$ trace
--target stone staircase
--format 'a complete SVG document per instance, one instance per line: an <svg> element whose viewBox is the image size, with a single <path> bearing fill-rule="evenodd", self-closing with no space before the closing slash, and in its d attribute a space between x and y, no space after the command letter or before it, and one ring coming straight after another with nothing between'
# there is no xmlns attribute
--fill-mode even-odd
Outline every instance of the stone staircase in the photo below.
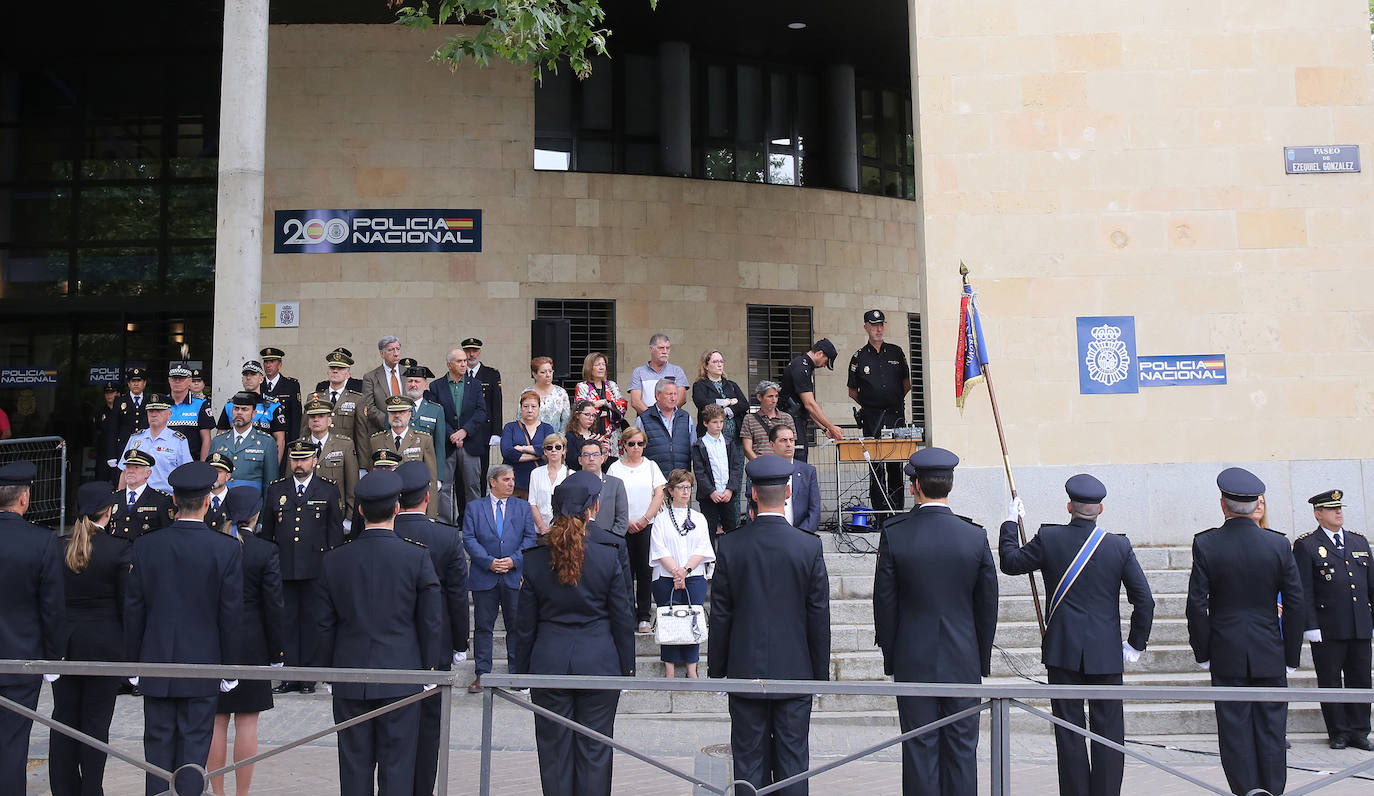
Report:
<svg viewBox="0 0 1374 796"><path fill-rule="evenodd" d="M1127 664L1125 682L1134 685L1175 686L1209 686L1209 675L1197 667L1187 640L1185 608L1191 549L1184 547L1148 547L1135 549L1157 602L1149 646L1136 664ZM831 679L842 681L886 681L874 636L871 596L876 556L870 553L848 553L835 550L835 537L822 533L827 548L826 559L830 577L832 634ZM1039 682L1047 681L1040 659L1039 636L1028 578L999 575L1000 608L991 675L984 684L1025 684L1027 677ZM1199 734L1216 732L1212 703L1155 702L1127 704L1127 735ZM726 698L712 693L673 693L628 690L622 696L619 712L637 714L670 714L699 718L726 715ZM855 695L822 695L813 712L813 721L897 725L893 698ZM664 669L651 635L636 635L638 677L663 677ZM1289 711L1289 732L1321 732L1323 723L1316 703L1291 703ZM1288 679L1292 687L1316 687L1308 649L1304 647L1302 668ZM1017 729L1049 732L1049 724L1020 711L1013 711L1013 724ZM504 634L498 628L494 655L499 670L505 654ZM1121 602L1123 620L1129 619L1129 603ZM1042 601L1045 586L1037 575ZM707 666L702 648L702 677Z"/></svg>

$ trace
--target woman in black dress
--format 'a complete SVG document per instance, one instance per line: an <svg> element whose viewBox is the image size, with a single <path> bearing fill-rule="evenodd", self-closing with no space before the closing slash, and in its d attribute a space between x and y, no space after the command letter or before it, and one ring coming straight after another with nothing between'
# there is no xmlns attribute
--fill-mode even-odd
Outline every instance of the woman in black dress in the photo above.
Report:
<svg viewBox="0 0 1374 796"><path fill-rule="evenodd" d="M279 559L276 545L253 534L259 509L259 490L252 485L231 488L222 506L227 521L219 530L238 539L243 544L243 567L244 605L238 664L279 666L284 662L283 624L284 604ZM258 714L273 707L270 680L243 680L233 690L219 695L207 769L214 771L226 763L228 726L232 714L235 728L234 761L243 760L258 753ZM254 768L250 765L235 770L236 794L248 796ZM213 793L225 794L223 776L212 779Z"/></svg>
<svg viewBox="0 0 1374 796"><path fill-rule="evenodd" d="M616 545L589 541L587 527L596 512L601 479L593 474L581 472L570 476L554 490L555 521L536 549L525 552L523 581L517 604L518 619L509 641L514 651L514 673L607 676L634 676L634 623L627 597L629 585L625 582ZM534 727L544 796L596 796L612 792L612 748L536 715ZM619 690L533 689L532 702L611 737L613 733Z"/></svg>
<svg viewBox="0 0 1374 796"><path fill-rule="evenodd" d="M132 559L132 543L104 532L113 506L120 498L105 480L82 485L78 491L78 518L66 538L64 577L67 634L63 651L66 660L78 661L121 661L125 659L122 613L125 586ZM53 719L107 742L121 678L65 675L52 683L54 702ZM54 796L101 796L106 754L56 731L50 734L50 784Z"/></svg>

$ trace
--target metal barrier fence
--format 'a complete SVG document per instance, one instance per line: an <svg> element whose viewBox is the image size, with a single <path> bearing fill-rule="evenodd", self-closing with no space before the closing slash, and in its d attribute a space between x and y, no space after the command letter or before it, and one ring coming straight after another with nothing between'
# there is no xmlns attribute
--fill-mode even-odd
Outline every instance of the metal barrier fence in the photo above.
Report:
<svg viewBox="0 0 1374 796"><path fill-rule="evenodd" d="M1228 796L1229 791L1055 716L1026 701L1053 699L1146 701L1371 703L1374 699L1369 690L1347 689L1043 685L996 685L713 679L681 680L580 676L483 674L483 701L479 795L489 796L491 789L494 703L497 697L598 741L712 794L767 794L807 780L962 719L988 712L991 720L990 763L991 794L1007 796L1011 793L1011 712L1014 708L1097 742L1212 793ZM977 705L759 789L739 779L720 787L503 690L525 688L584 690L693 691L762 696L844 694L892 697L905 696L979 699ZM193 772L205 783L201 792L207 794L210 780L426 698L440 698L440 749L446 750L450 733L452 690L463 675L454 672L249 666L41 661L0 661L0 674L168 677L187 679L291 680L360 683L417 684L438 686L212 771L191 763L171 772L123 752L0 695L0 707L24 716L171 783L177 775ZM1288 792L1292 796L1303 796L1374 768L1374 758L1370 758ZM436 793L447 796L449 767L447 754L439 754Z"/></svg>
<svg viewBox="0 0 1374 796"><path fill-rule="evenodd" d="M25 519L36 524L59 528L65 525L66 492L68 467L68 448L64 438L55 436L48 436L0 440L0 466L22 460L29 460L38 468L38 475L31 489L31 503Z"/></svg>

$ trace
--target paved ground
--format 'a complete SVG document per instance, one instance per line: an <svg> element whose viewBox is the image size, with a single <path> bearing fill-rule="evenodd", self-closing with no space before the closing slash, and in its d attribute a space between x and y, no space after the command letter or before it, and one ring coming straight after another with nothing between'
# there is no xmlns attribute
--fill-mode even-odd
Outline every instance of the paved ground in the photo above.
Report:
<svg viewBox="0 0 1374 796"><path fill-rule="evenodd" d="M728 742L728 722L709 718L656 719L651 716L621 715L616 726L617 738L678 768L692 771L699 748ZM337 792L337 761L332 735L256 765L252 794L310 796ZM493 793L528 794L539 793L538 765L534 749L532 715L523 709L497 700L494 724ZM450 746L450 794L475 794L479 762L481 697L460 693L455 696ZM291 695L277 698L277 707L261 715L260 736L263 748L279 745L331 724L330 697L321 691L313 696ZM900 793L900 764L897 749L886 749L862 762L850 764L813 780L814 794ZM1013 735L1012 793L1040 796L1057 793L1052 736L1047 732ZM1134 747L1213 785L1225 787L1213 736L1141 738L1171 747L1163 750L1141 745ZM1291 788L1313 781L1328 772L1374 757L1358 750L1331 751L1322 736L1295 736L1289 758ZM896 734L891 727L828 722L814 724L811 735L813 765L862 749ZM615 784L616 794L688 794L687 784L627 756L616 755ZM1207 792L1142 763L1128 761L1124 793L1158 796ZM141 752L141 707L138 699L120 696L111 732L113 745L134 755ZM32 740L28 795L49 793L47 763L48 731L36 725ZM112 761L106 773L106 792L112 795L142 793L142 775L126 764ZM1363 781L1348 780L1319 791L1323 794L1374 794L1374 777ZM985 733L979 748L981 788L987 788L988 741ZM39 711L51 714L50 690L45 687Z"/></svg>

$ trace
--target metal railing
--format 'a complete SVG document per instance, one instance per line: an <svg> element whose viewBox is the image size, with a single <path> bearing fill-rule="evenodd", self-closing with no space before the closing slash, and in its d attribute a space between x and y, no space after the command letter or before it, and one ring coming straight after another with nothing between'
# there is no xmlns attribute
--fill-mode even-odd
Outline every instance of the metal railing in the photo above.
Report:
<svg viewBox="0 0 1374 796"><path fill-rule="evenodd" d="M1013 708L1078 734L1210 792L1226 796L1229 791L1033 706L1027 701L1054 699L1165 702L1281 702L1374 703L1374 693L1360 689L1120 686L927 684L883 682L710 679L644 679L617 677L487 674L480 679L483 690L479 793L488 796L491 791L494 703L499 698L568 728L713 794L768 794L812 778L957 721L987 712L991 718L990 761L991 794L1005 796L1011 793L1011 712ZM759 789L739 779L721 787L503 690L525 688L705 692L763 696L794 695L848 695L974 698L978 704ZM399 699L373 711L327 727L258 754L211 771L190 763L170 772L1 696L0 707L17 713L171 783L179 773L194 772L203 780L205 794L210 780L426 698L439 698L441 750L448 750L452 690L466 674L436 671L251 666L0 660L0 674L44 674L191 679L285 680L432 685L436 688ZM1374 769L1374 758L1369 758L1288 792L1292 796L1302 796ZM449 753L439 754L435 793L448 794Z"/></svg>
<svg viewBox="0 0 1374 796"><path fill-rule="evenodd" d="M491 736L494 699L498 697L606 745L714 794L769 794L810 779L903 742L987 711L991 718L990 763L991 793L995 796L1011 795L1011 709L1015 708L1108 747L1212 793L1229 796L1230 790L1208 783L1163 762L1028 704L1027 700L1063 699L1084 700L1234 702L1315 702L1370 703L1374 698L1369 690L1350 689L1044 685L994 685L906 683L713 679L687 680L645 680L614 677L483 674L481 681L484 691L479 795L489 796L491 781ZM740 779L720 786L678 769L574 721L499 689L552 688L575 690L615 690L721 692L744 695L850 695L973 698L981 703L759 789ZM1287 792L1291 796L1303 796L1374 768L1374 757Z"/></svg>
<svg viewBox="0 0 1374 796"><path fill-rule="evenodd" d="M37 467L38 473L30 491L30 506L24 518L33 523L60 529L65 526L68 465L68 447L63 437L53 436L0 440L0 465L22 460L29 460Z"/></svg>

